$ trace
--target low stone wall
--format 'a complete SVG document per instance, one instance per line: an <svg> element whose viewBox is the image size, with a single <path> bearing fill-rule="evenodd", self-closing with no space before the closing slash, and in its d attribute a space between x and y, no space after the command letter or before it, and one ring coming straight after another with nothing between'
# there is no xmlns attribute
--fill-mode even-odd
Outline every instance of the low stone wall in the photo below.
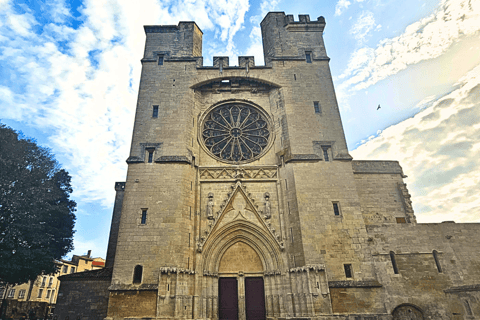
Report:
<svg viewBox="0 0 480 320"><path fill-rule="evenodd" d="M47 302L21 301L13 300L7 300L3 302L3 311L2 319L29 319L29 317L35 317L35 319L45 319L48 314L50 306Z"/></svg>
<svg viewBox="0 0 480 320"><path fill-rule="evenodd" d="M108 301L109 293L108 288L111 282L111 268L77 273L60 277L61 283L54 314L54 318L61 320L103 320L107 315Z"/></svg>

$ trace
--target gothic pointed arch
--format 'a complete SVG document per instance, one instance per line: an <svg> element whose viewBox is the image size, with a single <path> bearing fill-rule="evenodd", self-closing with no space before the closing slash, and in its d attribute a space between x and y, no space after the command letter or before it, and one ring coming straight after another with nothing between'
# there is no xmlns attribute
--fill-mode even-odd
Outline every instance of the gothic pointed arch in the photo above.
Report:
<svg viewBox="0 0 480 320"><path fill-rule="evenodd" d="M261 228L250 221L242 220L235 220L228 223L220 229L210 235L209 240L204 247L203 256L204 256L203 267L204 272L219 273L220 261L226 252L235 245L241 243L251 248L257 255L263 267L263 272L269 271L282 270L285 266L278 244ZM240 265L238 271L243 271Z"/></svg>

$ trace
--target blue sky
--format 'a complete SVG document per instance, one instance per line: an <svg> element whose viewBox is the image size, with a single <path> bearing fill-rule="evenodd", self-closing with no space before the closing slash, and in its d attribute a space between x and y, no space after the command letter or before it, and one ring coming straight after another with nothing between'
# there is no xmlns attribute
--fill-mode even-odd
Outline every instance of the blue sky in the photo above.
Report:
<svg viewBox="0 0 480 320"><path fill-rule="evenodd" d="M334 0L330 1L240 0L188 0L166 1L148 0L22 1L0 0L0 120L51 149L73 178L74 196L78 206L74 254L85 254L90 248L95 256L105 256L114 195L114 181L124 181L131 135L145 38L142 25L169 24L195 20L204 33L203 46L204 65L211 65L213 56L230 55L230 61L237 61L237 55L254 55L257 66L264 63L259 25L267 11L283 11L288 14L310 14L312 20L324 15L327 23L324 36L349 148L355 159L378 159L399 160L406 175L418 221L433 222L452 220L459 222L480 222L480 70L480 0Z"/></svg>

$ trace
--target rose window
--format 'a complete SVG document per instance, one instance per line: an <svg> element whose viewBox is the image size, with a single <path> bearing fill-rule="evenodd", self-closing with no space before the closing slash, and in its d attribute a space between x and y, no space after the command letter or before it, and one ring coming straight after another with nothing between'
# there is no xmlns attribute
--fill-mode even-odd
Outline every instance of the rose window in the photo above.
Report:
<svg viewBox="0 0 480 320"><path fill-rule="evenodd" d="M238 103L232 103L219 106L210 111L203 122L202 135L205 147L216 157L223 161L236 163L253 161L260 157L266 150L271 138L268 121L264 114L257 109L249 105Z"/></svg>

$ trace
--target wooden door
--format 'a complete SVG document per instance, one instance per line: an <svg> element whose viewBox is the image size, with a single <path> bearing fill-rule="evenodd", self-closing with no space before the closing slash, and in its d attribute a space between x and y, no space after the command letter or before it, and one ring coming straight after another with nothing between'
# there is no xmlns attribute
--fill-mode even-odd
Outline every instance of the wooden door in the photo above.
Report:
<svg viewBox="0 0 480 320"><path fill-rule="evenodd" d="M219 278L219 320L238 320L238 286L236 278Z"/></svg>
<svg viewBox="0 0 480 320"><path fill-rule="evenodd" d="M266 318L265 302L264 287L264 281L262 277L245 277L245 290L246 312L246 320L265 320Z"/></svg>

